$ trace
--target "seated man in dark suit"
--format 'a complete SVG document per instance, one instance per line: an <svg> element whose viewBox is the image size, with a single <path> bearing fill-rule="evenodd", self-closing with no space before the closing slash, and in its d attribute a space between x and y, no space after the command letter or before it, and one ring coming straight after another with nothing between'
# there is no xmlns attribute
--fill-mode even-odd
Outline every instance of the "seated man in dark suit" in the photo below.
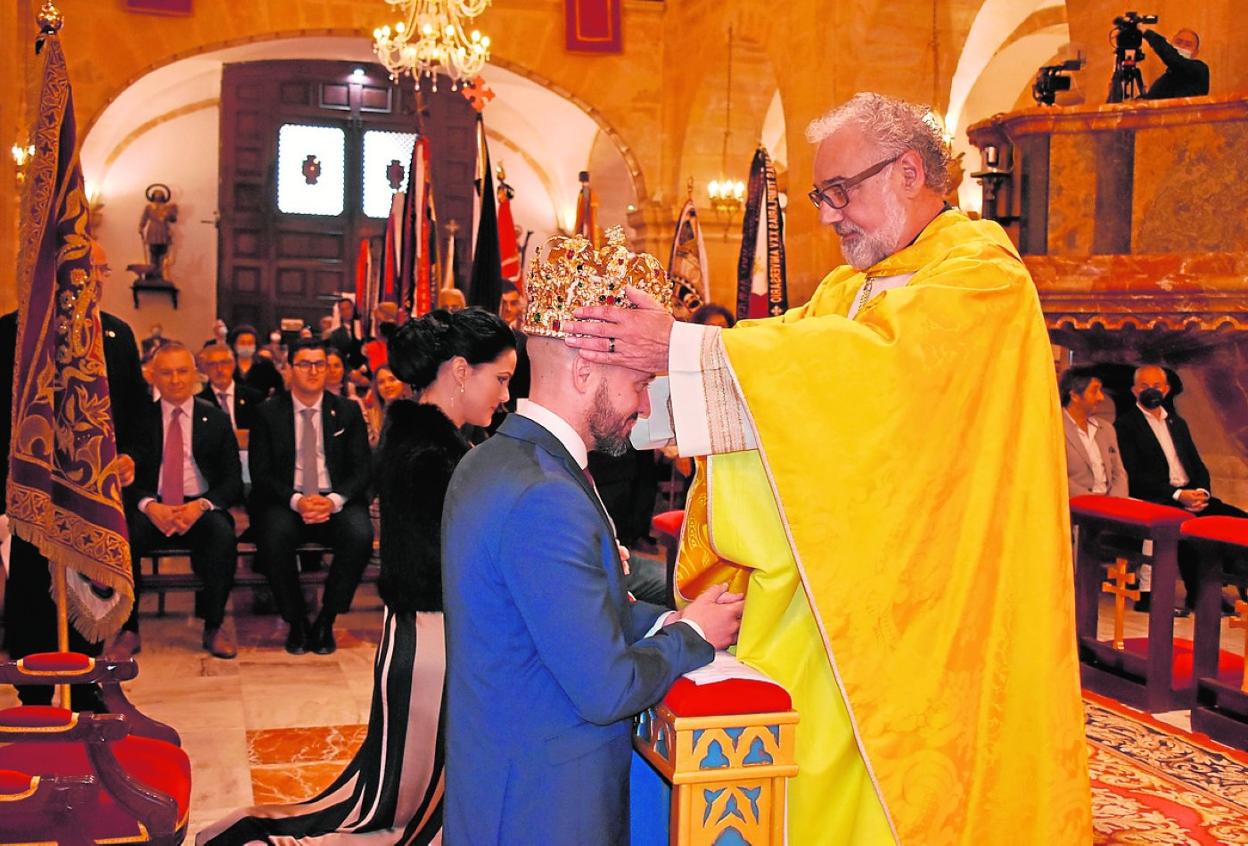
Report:
<svg viewBox="0 0 1248 846"><path fill-rule="evenodd" d="M291 625L285 648L293 654L301 654L310 648L319 654L331 654L336 647L331 627L337 614L347 611L371 553L373 533L366 500L370 473L370 456L366 427L357 402L326 392L327 356L323 345L308 338L292 345L290 356L292 371L291 392L273 398L260 405L250 434L249 455L252 484L251 514L257 529L257 546L282 616ZM333 559L325 585L321 612L311 627L298 581L296 547L305 542L321 543L333 548Z"/></svg>
<svg viewBox="0 0 1248 846"><path fill-rule="evenodd" d="M199 367L209 381L201 397L226 412L235 430L250 431L256 409L264 398L259 392L235 380L236 364L234 351L226 344L208 343L200 352L198 358ZM245 445L239 444L245 450Z"/></svg>
<svg viewBox="0 0 1248 846"><path fill-rule="evenodd" d="M1171 388L1165 371L1161 366L1147 365L1136 369L1132 391L1137 399L1136 406L1119 415L1115 423L1122 459L1128 475L1130 495L1136 498L1185 509L1198 516L1223 516L1246 517L1247 513L1212 496L1209 473L1195 445L1186 421L1163 406ZM1177 616L1187 616L1193 607L1198 572L1196 559L1182 547L1179 556L1180 571L1187 590L1186 607L1175 611Z"/></svg>
<svg viewBox="0 0 1248 846"><path fill-rule="evenodd" d="M136 593L135 608L110 652L120 658L139 651L138 603L140 558L151 551L172 547L190 547L192 569L203 582L204 648L218 658L233 658L237 652L233 640L222 627L228 596L233 583L237 552L234 524L228 509L242 500L241 465L234 430L226 413L193 395L199 378L193 355L183 344L169 341L156 352L149 370L161 400L146 405L139 419L133 451L136 468L134 484L125 492Z"/></svg>

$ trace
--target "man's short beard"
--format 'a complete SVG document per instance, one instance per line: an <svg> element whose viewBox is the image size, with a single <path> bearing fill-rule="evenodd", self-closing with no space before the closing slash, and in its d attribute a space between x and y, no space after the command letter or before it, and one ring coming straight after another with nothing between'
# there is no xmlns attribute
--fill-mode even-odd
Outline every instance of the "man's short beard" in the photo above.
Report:
<svg viewBox="0 0 1248 846"><path fill-rule="evenodd" d="M588 420L588 424L593 443L590 449L617 458L627 453L630 445L628 434L629 429L628 425L633 419L633 415L622 419L611 405L605 382L600 383L593 400L593 408Z"/></svg>
<svg viewBox="0 0 1248 846"><path fill-rule="evenodd" d="M905 212L899 199L893 192L886 192L884 196L885 210L885 221L876 231L869 233L846 220L836 223L834 227L841 238L842 253L851 266L859 270L866 270L895 253L902 246L899 242L905 223ZM847 241L845 235L854 234L860 236L851 241Z"/></svg>

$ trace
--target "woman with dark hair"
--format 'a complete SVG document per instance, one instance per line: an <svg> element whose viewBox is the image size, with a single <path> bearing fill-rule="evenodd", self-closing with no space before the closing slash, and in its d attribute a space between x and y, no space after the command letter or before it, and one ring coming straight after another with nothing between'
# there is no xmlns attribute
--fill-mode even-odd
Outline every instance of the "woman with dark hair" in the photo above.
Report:
<svg viewBox="0 0 1248 846"><path fill-rule="evenodd" d="M732 313L724 306L713 303L707 303L696 310L690 318L690 322L697 324L710 325L726 328L731 328L735 326L736 320Z"/></svg>
<svg viewBox="0 0 1248 846"><path fill-rule="evenodd" d="M318 796L296 805L247 808L212 826L196 840L202 846L262 842L334 844L365 843L430 844L441 839L444 753L441 732L445 651L442 611L440 536L442 507L453 470L469 448L459 429L466 425L487 426L495 408L506 401L516 358L514 334L499 317L477 307L454 313L439 310L398 327L389 342L389 365L395 375L413 389L416 399L398 399L389 405L377 455L376 484L380 501L381 524L379 592L386 606L381 640L374 663L374 690L366 739L347 769Z"/></svg>

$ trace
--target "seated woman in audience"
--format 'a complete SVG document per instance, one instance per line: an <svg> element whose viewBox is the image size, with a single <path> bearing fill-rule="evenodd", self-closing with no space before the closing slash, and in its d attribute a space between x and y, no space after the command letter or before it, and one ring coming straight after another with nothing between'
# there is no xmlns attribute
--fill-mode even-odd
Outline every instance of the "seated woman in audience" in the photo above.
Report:
<svg viewBox="0 0 1248 846"><path fill-rule="evenodd" d="M374 688L367 735L353 761L321 794L300 804L243 808L198 835L199 846L279 842L283 844L428 843L440 838L443 786L442 710L445 651L442 611L440 532L443 503L452 472L469 447L458 430L466 424L487 425L495 408L506 400L516 358L514 335L499 317L476 307L454 314L438 310L398 328L389 348L392 373L412 388L417 399L398 399L389 405L377 458L376 483L381 502L380 595L386 605L381 640L374 664Z"/></svg>
<svg viewBox="0 0 1248 846"><path fill-rule="evenodd" d="M347 370L341 353L335 348L331 346L327 348L327 375L325 389L330 393L341 396L354 396L346 379Z"/></svg>
<svg viewBox="0 0 1248 846"><path fill-rule="evenodd" d="M377 446L380 436L387 406L399 399L412 396L410 388L396 377L389 365L383 365L378 370L363 404L364 414L368 430L370 446Z"/></svg>

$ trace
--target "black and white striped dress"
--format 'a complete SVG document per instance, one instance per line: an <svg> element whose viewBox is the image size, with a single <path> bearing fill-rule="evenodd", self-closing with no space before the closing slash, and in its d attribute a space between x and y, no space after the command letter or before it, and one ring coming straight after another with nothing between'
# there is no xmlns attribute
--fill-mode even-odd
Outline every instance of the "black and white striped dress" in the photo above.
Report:
<svg viewBox="0 0 1248 846"><path fill-rule="evenodd" d="M258 843L279 846L343 846L361 844L440 845L441 839L444 781L444 714L445 640L441 607L440 532L442 506L452 471L469 447L452 424L435 406L402 400L391 404L377 459L376 479L381 509L381 576L378 588L386 605L382 636L374 663L374 685L367 735L355 757L338 778L319 795L298 804L248 807L237 811L199 833L197 846L247 846Z"/></svg>

